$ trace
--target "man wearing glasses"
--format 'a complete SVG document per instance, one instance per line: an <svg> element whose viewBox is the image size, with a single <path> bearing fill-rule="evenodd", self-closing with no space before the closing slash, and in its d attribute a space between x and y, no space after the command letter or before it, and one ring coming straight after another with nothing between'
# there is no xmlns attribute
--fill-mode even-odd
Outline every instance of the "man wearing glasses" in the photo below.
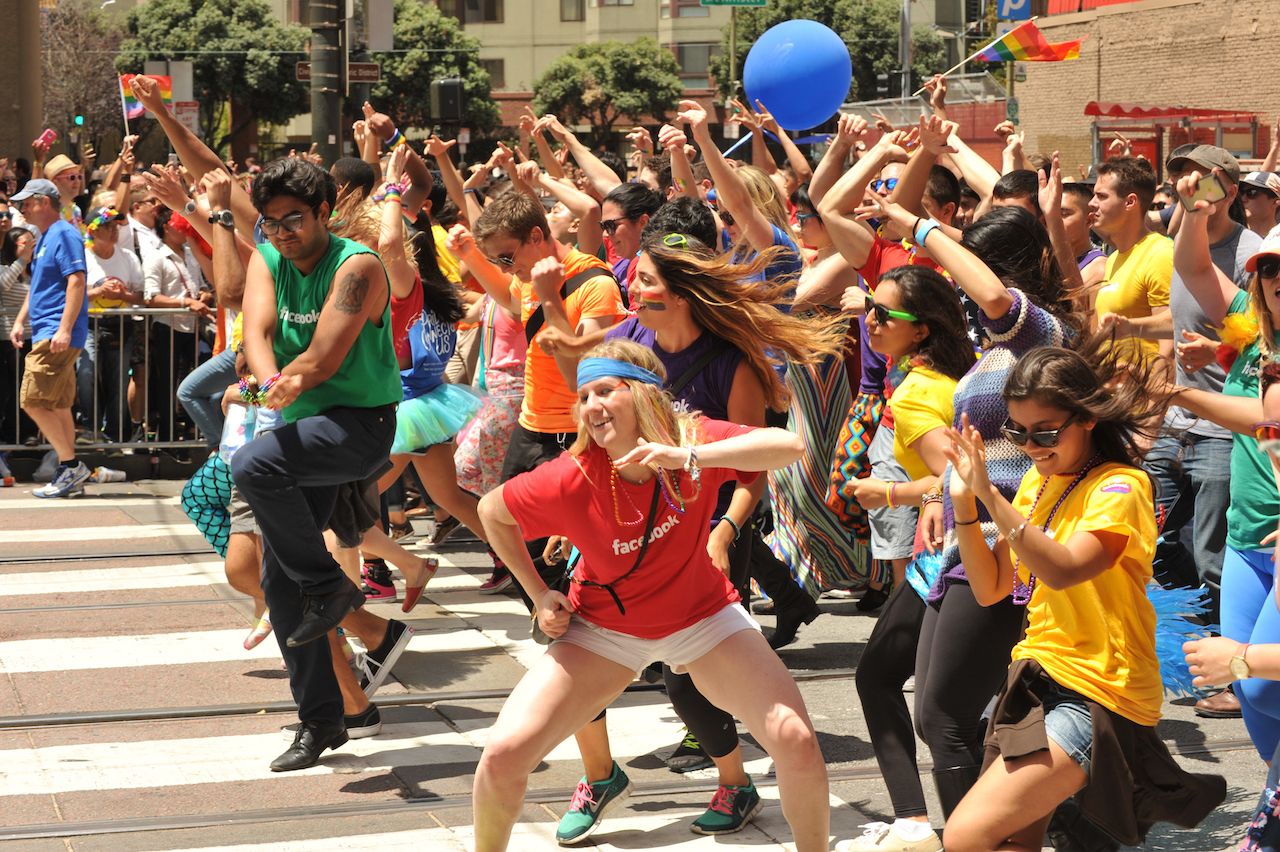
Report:
<svg viewBox="0 0 1280 852"><path fill-rule="evenodd" d="M76 203L77 198L84 194L84 173L82 167L63 154L59 154L51 159L44 167L44 176L55 185L62 200L61 214L64 219L77 227L83 235L84 231L83 215Z"/></svg>
<svg viewBox="0 0 1280 852"><path fill-rule="evenodd" d="M327 550L322 534L334 508L340 485L369 480L385 470L395 430L395 406L402 398L399 370L390 335L390 288L378 254L353 241L332 235L326 228L336 197L336 181L322 169L299 158L276 160L265 167L253 184L252 199L268 242L259 246L248 265L243 302L243 347L252 375L241 380L241 396L283 416L283 425L258 435L235 454L232 463L234 482L254 512L264 543L263 589L301 720L293 745L270 765L273 771L298 770L314 764L325 750L347 742L342 696L333 671L329 643L320 640L366 600L363 592L346 577ZM235 227L229 211L213 210L211 218L220 227Z"/></svg>
<svg viewBox="0 0 1280 852"><path fill-rule="evenodd" d="M156 215L162 205L157 197L150 190L145 182L141 182L130 191L130 204L127 221L130 234L122 234L128 246L132 248L143 264L154 254L163 254L163 242L155 231Z"/></svg>

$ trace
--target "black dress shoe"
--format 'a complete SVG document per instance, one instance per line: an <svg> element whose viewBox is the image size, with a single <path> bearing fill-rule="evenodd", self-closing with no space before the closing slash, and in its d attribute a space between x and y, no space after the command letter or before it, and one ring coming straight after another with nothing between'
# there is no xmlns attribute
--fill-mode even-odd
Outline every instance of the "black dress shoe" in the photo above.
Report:
<svg viewBox="0 0 1280 852"><path fill-rule="evenodd" d="M346 581L341 589L328 595L322 596L304 595L303 614L297 627L287 639L288 647L298 647L321 638L337 626L350 613L364 604L366 599L362 591L350 581Z"/></svg>
<svg viewBox="0 0 1280 852"><path fill-rule="evenodd" d="M821 609L811 599L808 606L791 607L778 612L775 630L768 640L769 646L775 650L790 644L795 640L800 626L809 624L821 614Z"/></svg>
<svg viewBox="0 0 1280 852"><path fill-rule="evenodd" d="M270 763L270 769L276 772L300 770L314 765L326 749L335 749L348 742L348 735L344 724L340 721L335 726L324 726L314 722L302 723L290 748Z"/></svg>

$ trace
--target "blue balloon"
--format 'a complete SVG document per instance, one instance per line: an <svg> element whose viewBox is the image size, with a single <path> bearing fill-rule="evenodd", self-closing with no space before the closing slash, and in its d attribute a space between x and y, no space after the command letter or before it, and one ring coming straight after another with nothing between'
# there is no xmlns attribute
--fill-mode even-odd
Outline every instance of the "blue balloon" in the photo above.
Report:
<svg viewBox="0 0 1280 852"><path fill-rule="evenodd" d="M852 77L851 59L847 48L838 34L822 24L811 20L792 20L775 25L760 36L750 50L745 63L743 79L750 105L754 106L757 99L769 110L783 128L802 131L821 124L834 116L847 97Z"/></svg>

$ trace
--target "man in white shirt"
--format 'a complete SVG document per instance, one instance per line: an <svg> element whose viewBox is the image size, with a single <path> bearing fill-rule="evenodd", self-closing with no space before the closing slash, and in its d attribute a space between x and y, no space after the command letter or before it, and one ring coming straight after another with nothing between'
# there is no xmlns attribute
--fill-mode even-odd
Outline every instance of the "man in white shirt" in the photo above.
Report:
<svg viewBox="0 0 1280 852"><path fill-rule="evenodd" d="M162 247L161 241L155 232L156 216L162 205L160 201L144 182L138 182L137 186L131 188L128 221L129 228L128 243L138 256L140 260L145 262L151 255L160 251Z"/></svg>
<svg viewBox="0 0 1280 852"><path fill-rule="evenodd" d="M130 368L141 364L141 353L135 353L142 324L129 315L92 316L85 351L78 366L77 381L78 407L86 422L92 419L92 432L104 426L107 441L125 441L129 436L123 432L123 404L127 399L134 421L141 421L141 398L130 376ZM113 207L103 207L92 211L86 223L86 281L91 310L101 311L142 305L144 285L142 266L136 254L120 244L120 235L125 226L125 216ZM98 366L96 388L94 363Z"/></svg>
<svg viewBox="0 0 1280 852"><path fill-rule="evenodd" d="M198 267L193 271L187 261L186 234L174 225L176 215L165 207L156 212L156 233L162 245L143 260L144 286L144 304L150 308L178 308L187 310L187 314L156 315L151 320L152 408L159 414L158 423L170 440L177 438L164 428L169 421L169 411L181 411L176 405L176 392L179 384L195 365L198 345L197 331L200 318L211 319L213 315L212 305L201 299L202 281Z"/></svg>

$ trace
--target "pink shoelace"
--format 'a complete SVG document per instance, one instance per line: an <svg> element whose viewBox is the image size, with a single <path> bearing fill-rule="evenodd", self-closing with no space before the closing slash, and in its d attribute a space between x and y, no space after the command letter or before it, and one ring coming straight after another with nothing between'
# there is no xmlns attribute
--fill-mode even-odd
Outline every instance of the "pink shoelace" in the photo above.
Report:
<svg viewBox="0 0 1280 852"><path fill-rule="evenodd" d="M717 790L710 804L709 809L722 814L732 815L733 811L733 807L738 791L729 787L721 785Z"/></svg>
<svg viewBox="0 0 1280 852"><path fill-rule="evenodd" d="M592 786L585 781L580 781L571 800L569 811L575 811L582 810L585 805L593 805L597 804Z"/></svg>

